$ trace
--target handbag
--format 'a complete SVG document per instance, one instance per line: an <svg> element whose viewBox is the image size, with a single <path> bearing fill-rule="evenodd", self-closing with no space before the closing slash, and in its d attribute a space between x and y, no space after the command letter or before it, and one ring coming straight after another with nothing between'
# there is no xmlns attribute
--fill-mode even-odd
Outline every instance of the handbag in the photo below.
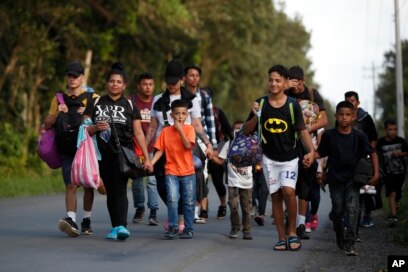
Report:
<svg viewBox="0 0 408 272"><path fill-rule="evenodd" d="M364 158L359 159L355 167L353 175L353 183L361 187L365 185L367 185L368 181L372 178L373 174L373 167L371 162L369 158L364 157Z"/></svg>
<svg viewBox="0 0 408 272"><path fill-rule="evenodd" d="M81 125L79 130L78 137L78 142L80 142L79 148L78 148L73 161L71 169L71 182L76 185L85 187L90 188L98 189L101 184L97 154L94 143L93 139L89 135L85 125Z"/></svg>
<svg viewBox="0 0 408 272"><path fill-rule="evenodd" d="M132 149L120 145L120 141L117 134L116 128L113 122L113 118L108 108L107 110L110 117L110 124L114 138L116 149L118 155L119 167L121 173L132 179L134 179L142 175L144 171L144 167L143 164Z"/></svg>
<svg viewBox="0 0 408 272"><path fill-rule="evenodd" d="M42 160L52 169L56 169L61 167L61 163L60 156L57 146L56 141L56 132L54 128L46 131L40 135L37 147L37 152ZM59 104L64 104L63 93L57 93L56 96Z"/></svg>
<svg viewBox="0 0 408 272"><path fill-rule="evenodd" d="M55 140L55 136L56 136L54 127L53 129L48 130L41 134L39 139L37 148L37 152L40 158L52 169L56 169L60 167L61 167L61 163L60 156Z"/></svg>

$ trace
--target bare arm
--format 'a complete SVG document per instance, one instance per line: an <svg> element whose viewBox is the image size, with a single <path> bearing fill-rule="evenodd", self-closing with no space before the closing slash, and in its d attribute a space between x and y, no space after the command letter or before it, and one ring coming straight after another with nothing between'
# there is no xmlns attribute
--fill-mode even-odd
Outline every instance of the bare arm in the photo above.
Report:
<svg viewBox="0 0 408 272"><path fill-rule="evenodd" d="M133 120L133 134L137 141L139 146L142 150L145 160L144 166L146 170L153 171L153 166L150 160L149 154L148 154L146 141L141 124L141 120L135 119L137 120Z"/></svg>
<svg viewBox="0 0 408 272"><path fill-rule="evenodd" d="M146 142L148 146L154 138L158 128L158 121L156 117L152 117L150 121L150 123L146 136Z"/></svg>
<svg viewBox="0 0 408 272"><path fill-rule="evenodd" d="M369 180L368 184L373 185L371 186L375 186L378 184L379 178L379 163L378 156L376 152L374 152L370 154L370 156L373 168L373 177Z"/></svg>
<svg viewBox="0 0 408 272"><path fill-rule="evenodd" d="M305 154L303 158L298 158L301 159L304 166L305 168L310 167L313 162L315 158L315 153L313 145L310 134L309 133L306 129L299 131L300 137L302 141L303 144L308 152L309 153Z"/></svg>
<svg viewBox="0 0 408 272"><path fill-rule="evenodd" d="M192 149L193 145L190 141L185 134L183 130L183 125L182 123L178 121L174 121L174 127L178 132L181 138L183 145L185 149Z"/></svg>
<svg viewBox="0 0 408 272"><path fill-rule="evenodd" d="M159 150L157 150L154 154L152 159L151 160L152 165L153 165L161 158L164 153L163 151Z"/></svg>
<svg viewBox="0 0 408 272"><path fill-rule="evenodd" d="M217 156L213 156L213 162L219 165L223 165L225 161L225 160Z"/></svg>
<svg viewBox="0 0 408 272"><path fill-rule="evenodd" d="M244 123L243 126L243 131L245 135L248 135L254 131L258 122L258 118L257 112L259 109L259 103L255 102L252 105L251 109L254 114L253 118L252 118Z"/></svg>
<svg viewBox="0 0 408 272"><path fill-rule="evenodd" d="M311 125L310 126L308 129L309 133L311 133L318 130L318 129L322 128L326 126L328 121L327 120L327 116L326 111L322 110L319 114L319 119L315 120L317 121Z"/></svg>

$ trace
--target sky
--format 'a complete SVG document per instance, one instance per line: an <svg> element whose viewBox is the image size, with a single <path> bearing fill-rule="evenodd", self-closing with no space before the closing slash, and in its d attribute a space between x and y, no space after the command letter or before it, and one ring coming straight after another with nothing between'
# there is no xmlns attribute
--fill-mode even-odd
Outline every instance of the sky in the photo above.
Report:
<svg viewBox="0 0 408 272"><path fill-rule="evenodd" d="M378 85L379 80L378 74L383 72L384 54L389 51L395 51L395 21L394 0L281 0L284 4L284 11L291 18L299 17L307 31L311 33L311 49L307 55L312 62L312 68L315 72L314 81L320 85L319 92L335 106L339 101L343 100L345 91L353 90L359 93L361 106L374 116L374 85ZM408 39L408 0L399 0L400 32L400 39Z"/></svg>

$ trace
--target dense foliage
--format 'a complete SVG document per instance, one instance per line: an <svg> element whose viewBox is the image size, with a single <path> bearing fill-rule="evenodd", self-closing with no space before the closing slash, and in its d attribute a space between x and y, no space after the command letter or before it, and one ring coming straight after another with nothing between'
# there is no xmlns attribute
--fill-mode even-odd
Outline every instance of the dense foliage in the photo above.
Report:
<svg viewBox="0 0 408 272"><path fill-rule="evenodd" d="M215 90L215 102L226 111L231 120L246 118L250 101L264 92L266 87L267 70L272 64L281 63L288 66L299 64L305 68L309 78L314 78L306 54L309 48L309 35L299 20L286 17L283 6L275 7L272 1L254 0L239 0L235 1L219 0L188 1L176 0L85 0L58 1L46 0L17 1L5 0L0 2L0 39L1 43L0 60L0 115L2 122L0 130L0 149L3 161L11 159L9 163L1 164L4 169L15 165L18 170L30 160L29 154L34 154L35 142L41 123L47 112L51 98L58 91L64 89L64 67L70 60L79 60L84 63L87 52L92 52L92 60L87 84L99 92L103 92L106 72L113 61L123 62L131 79L135 78L137 74L147 70L155 75L157 92L162 88L161 84L165 65L171 58L180 58L184 64L191 63L199 64L203 69L203 85L211 85ZM134 80L127 91L134 89Z"/></svg>

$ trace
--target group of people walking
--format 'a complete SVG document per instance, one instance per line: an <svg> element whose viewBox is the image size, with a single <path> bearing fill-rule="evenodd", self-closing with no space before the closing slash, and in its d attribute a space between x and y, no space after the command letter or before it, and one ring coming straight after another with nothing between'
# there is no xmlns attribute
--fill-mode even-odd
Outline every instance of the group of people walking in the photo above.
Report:
<svg viewBox="0 0 408 272"><path fill-rule="evenodd" d="M75 111L84 120L90 119L92 124L87 127L88 133L95 138L102 158L99 162L100 176L106 189L108 210L112 228L105 238L115 240L126 240L130 235L127 225L128 203L127 193L128 177L121 172L114 138L118 137L121 145L140 152L145 159L144 164L147 176L138 177L131 182L135 212L133 223L141 223L145 212L144 180L146 180L149 214L148 225L158 225L157 215L159 196L168 208L168 219L164 222L165 238L173 239L178 235L183 239L193 239L195 224L206 224L208 216L207 183L210 174L220 201L217 218L224 219L229 204L231 227L229 238L238 238L242 230L243 239L251 240L251 214L256 203L258 213L253 217L258 225L264 225L267 196L271 195L273 216L278 235L274 250L300 250L302 239L309 239L308 232L317 228L321 187L328 183L332 205L331 217L338 247L351 256L357 255L353 244L359 240L358 229L361 213L366 227L372 225L370 213L381 204L380 169L378 153L385 168L386 194L390 200L390 220L397 220L397 204L401 196L406 166L404 159L408 152L405 140L396 136L396 124L391 119L386 122L386 136L377 143L377 134L372 118L358 106L359 101L357 92L346 92L344 101L337 104L335 113L336 123L335 128L326 130L327 118L323 99L317 90L306 86L302 67L294 66L288 69L281 65L274 65L268 70L267 93L253 102L246 121L236 120L231 127L223 111L212 104L212 88L200 88L201 68L195 65L183 66L179 60L172 60L166 65L165 76L166 90L154 96L154 77L146 71L137 78L137 91L129 97L124 96L129 80L121 63L114 63L106 78L106 95L100 96L83 88L84 67L76 61L66 67L67 87L64 96L69 103L59 103L57 97L52 100L49 113L44 122L45 130L51 129L58 120L59 112ZM59 221L60 230L74 237L83 234L92 234L91 214L94 195L92 189L84 187L84 214L80 231L77 224L77 211L76 187L70 181L71 164L75 155L75 147L66 151L67 144L63 142L58 145L61 154L63 178L66 186L65 196L67 216ZM240 130L247 135L258 132L262 153L262 160L254 166L237 167L228 160L228 151L236 133ZM376 204L369 203L372 195L360 194L360 186L354 181L356 165L368 158L373 169L366 179L366 185L377 186Z"/></svg>

